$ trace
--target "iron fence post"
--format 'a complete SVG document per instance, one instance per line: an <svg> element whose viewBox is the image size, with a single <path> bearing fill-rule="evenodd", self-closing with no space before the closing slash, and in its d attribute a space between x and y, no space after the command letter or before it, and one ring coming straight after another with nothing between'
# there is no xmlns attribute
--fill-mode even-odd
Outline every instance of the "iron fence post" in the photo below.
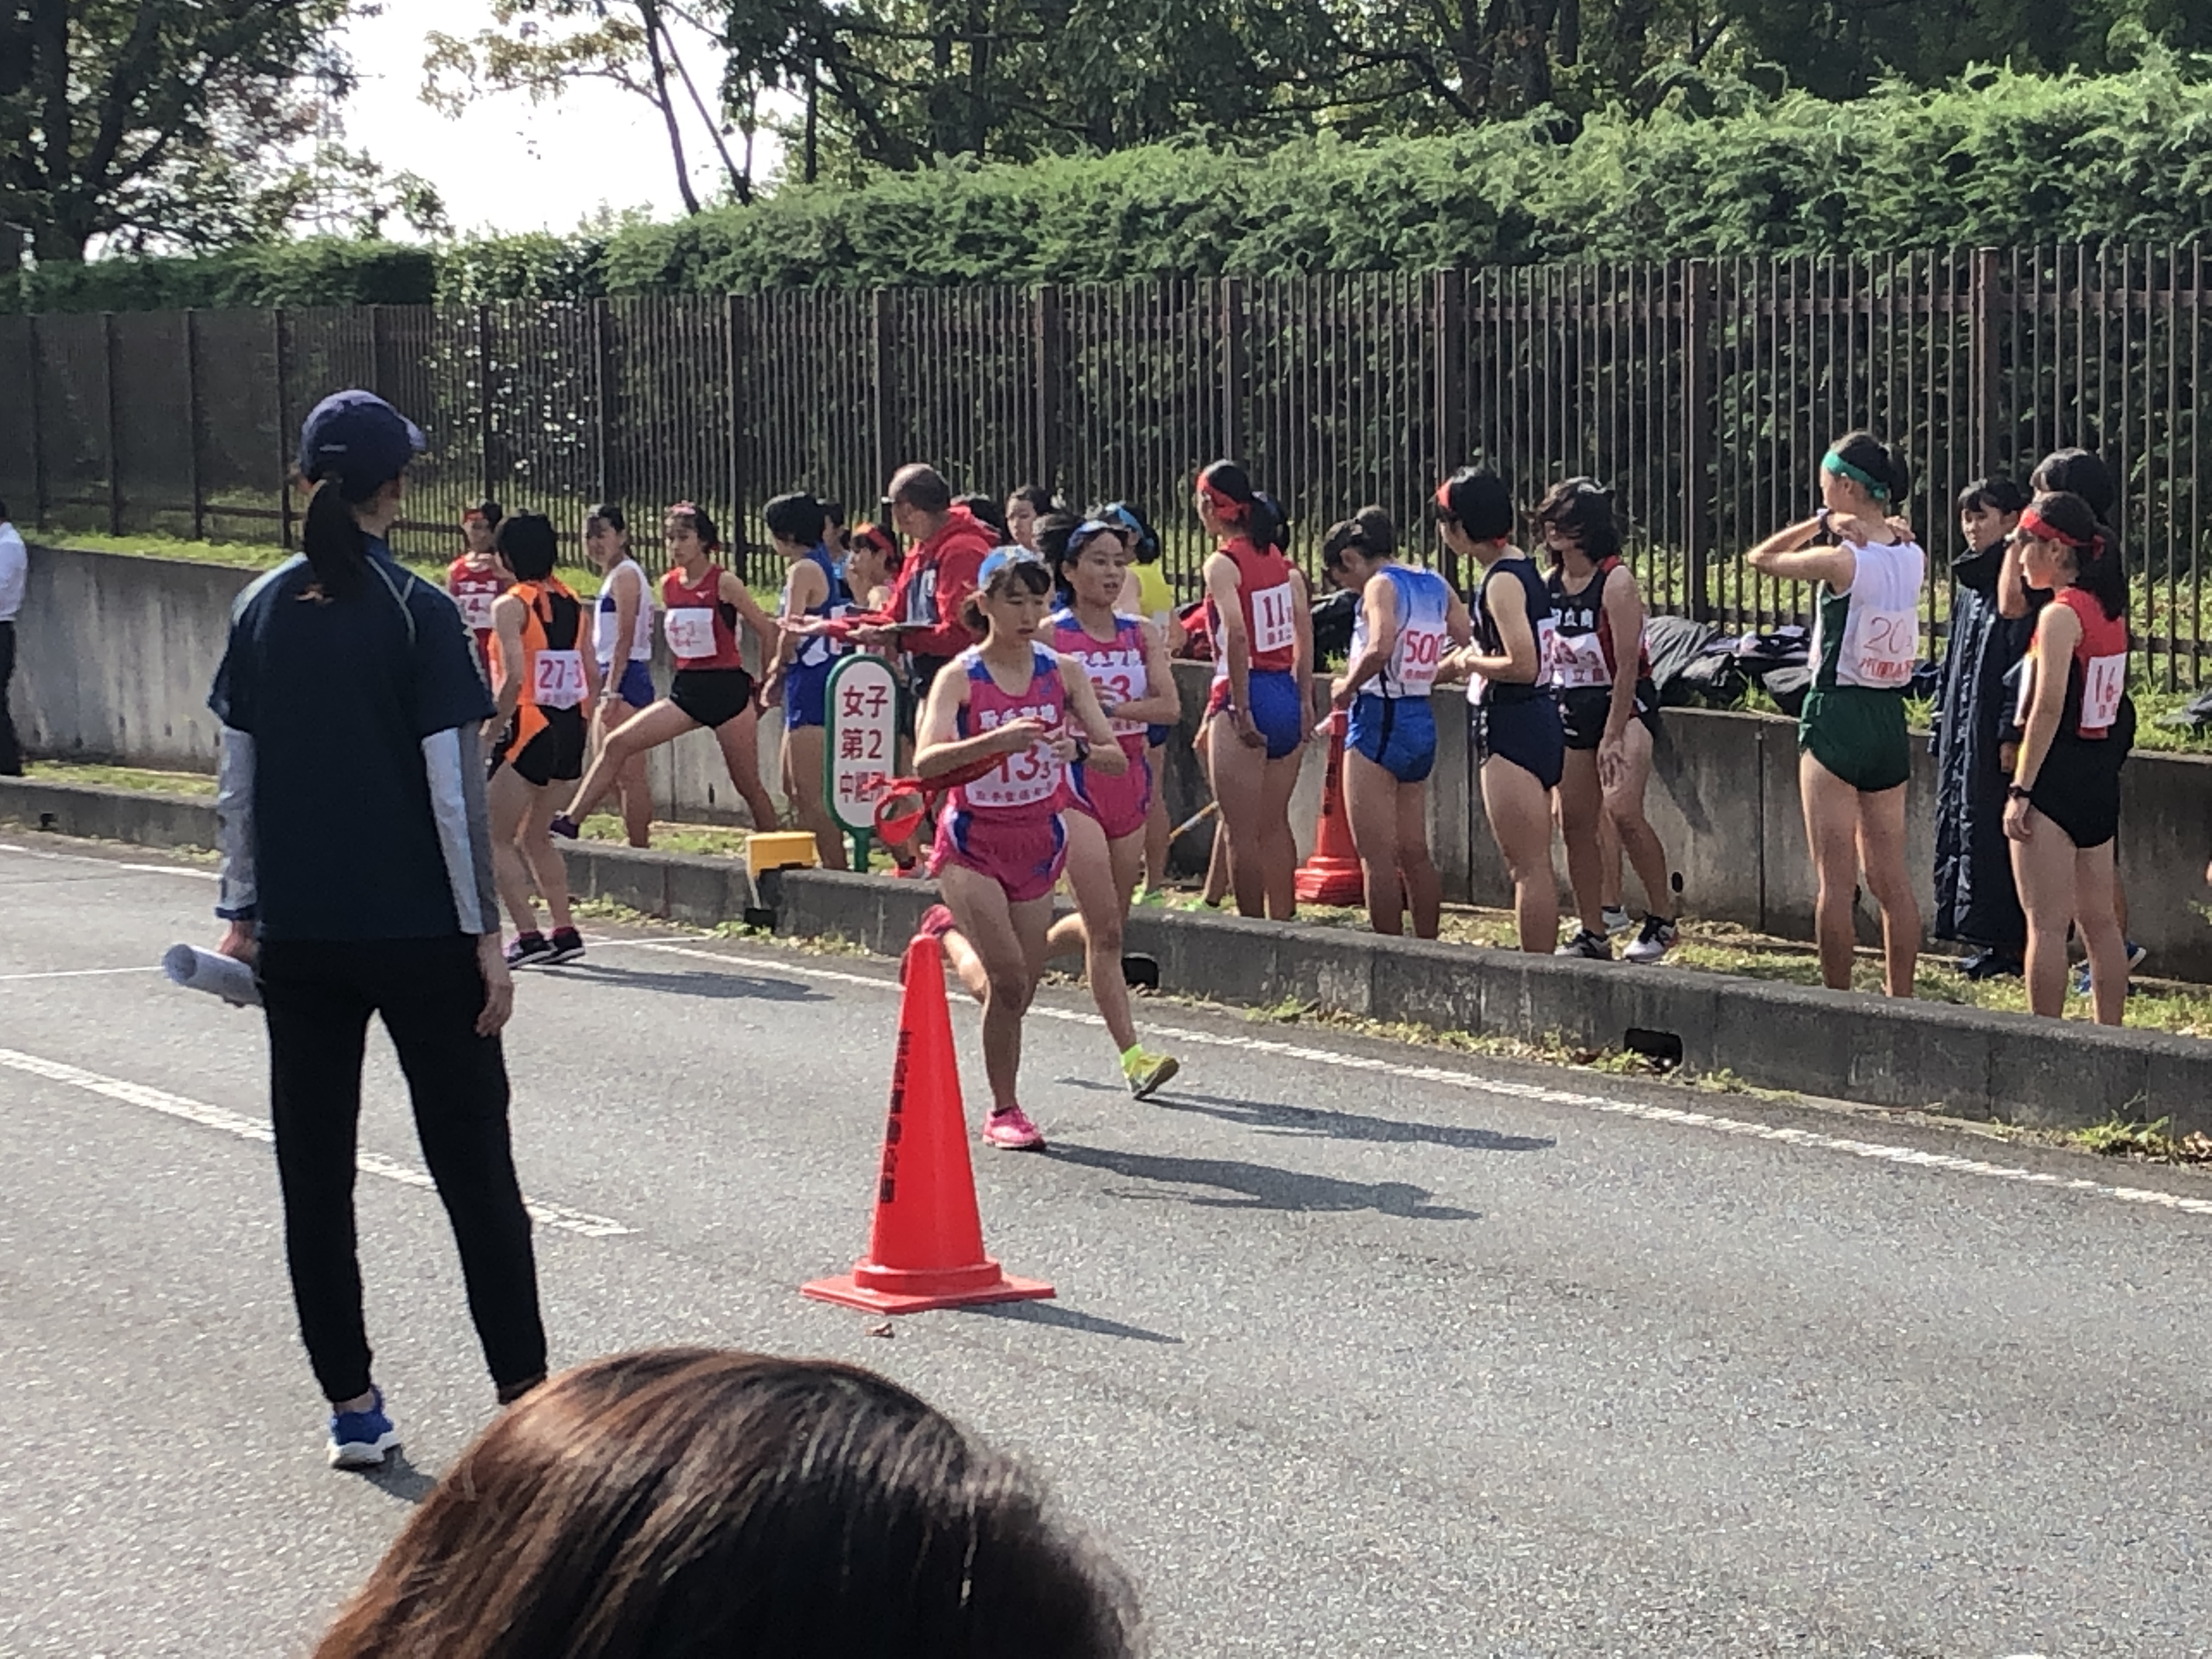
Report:
<svg viewBox="0 0 2212 1659"><path fill-rule="evenodd" d="M1056 491L1060 486L1063 459L1068 447L1064 441L1061 392L1065 356L1061 293L1056 285L1046 283L1032 292L1033 351L1036 379L1033 446L1037 482L1046 489Z"/></svg>
<svg viewBox="0 0 2212 1659"><path fill-rule="evenodd" d="M1999 465L1997 418L2001 392L1996 312L2002 301L1997 250L1980 247L1972 254L1969 300L1970 307L1972 398L1968 439L1977 472Z"/></svg>
<svg viewBox="0 0 2212 1659"><path fill-rule="evenodd" d="M609 467L609 436L612 422L612 390L609 361L608 301L602 295L591 301L590 325L594 369L593 428L593 453L598 500L602 502L612 500L614 493Z"/></svg>
<svg viewBox="0 0 2212 1659"><path fill-rule="evenodd" d="M1708 563L1715 541L1712 490L1708 477L1715 441L1710 331L1711 267L1707 260L1692 259L1683 268L1683 471L1682 496L1686 600L1691 617L1700 622L1711 619Z"/></svg>
<svg viewBox="0 0 2212 1659"><path fill-rule="evenodd" d="M115 320L113 312L101 313L106 435L108 532L119 537L123 526L123 491L119 442L118 392L115 362Z"/></svg>
<svg viewBox="0 0 2212 1659"><path fill-rule="evenodd" d="M725 331L723 374L728 410L726 485L729 501L738 576L742 580L750 580L750 544L744 493L744 478L742 457L744 427L750 400L742 394L741 374L744 356L741 349L741 334L744 325L741 297L734 292L725 295Z"/></svg>
<svg viewBox="0 0 2212 1659"><path fill-rule="evenodd" d="M893 313L890 291L879 287L872 290L871 373L872 401L872 441L876 487L884 488L898 461L895 457L896 434L893 429L896 390Z"/></svg>
<svg viewBox="0 0 2212 1659"><path fill-rule="evenodd" d="M292 459L288 438L287 375L283 309L280 307L270 311L275 388L276 456L280 482L281 544L289 550L294 546L292 482Z"/></svg>
<svg viewBox="0 0 2212 1659"><path fill-rule="evenodd" d="M1432 415L1437 477L1446 477L1464 461L1467 437L1468 351L1466 339L1466 277L1464 270L1454 270L1436 272L1433 283L1435 343ZM1456 589L1461 579L1458 554L1448 545L1443 549L1443 575Z"/></svg>
<svg viewBox="0 0 2212 1659"><path fill-rule="evenodd" d="M181 335L187 421L186 448L193 540L205 538L205 500L202 451L202 414L198 373L197 309L186 309L183 313Z"/></svg>
<svg viewBox="0 0 2212 1659"><path fill-rule="evenodd" d="M1218 280L1224 360L1220 408L1223 458L1242 459L1241 449L1243 435L1243 407L1249 374L1249 350L1246 287L1242 277L1226 276Z"/></svg>
<svg viewBox="0 0 2212 1659"><path fill-rule="evenodd" d="M40 390L42 361L40 332L34 313L24 317L26 375L29 411L35 524L43 529L47 520L49 495L46 445L43 435L42 403Z"/></svg>
<svg viewBox="0 0 2212 1659"><path fill-rule="evenodd" d="M491 375L490 306L480 302L477 308L477 365L478 383L477 422L480 452L480 470L483 499L498 500L493 458L493 421Z"/></svg>

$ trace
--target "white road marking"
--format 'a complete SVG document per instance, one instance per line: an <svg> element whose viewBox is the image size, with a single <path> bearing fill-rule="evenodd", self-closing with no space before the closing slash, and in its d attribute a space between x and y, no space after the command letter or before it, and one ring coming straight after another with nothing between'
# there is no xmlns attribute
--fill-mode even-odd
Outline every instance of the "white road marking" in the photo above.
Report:
<svg viewBox="0 0 2212 1659"><path fill-rule="evenodd" d="M1265 1054L1343 1070L1363 1072L1492 1095L1779 1143L1873 1160L2052 1189L2196 1215L2212 1216L2212 1200L2039 1171L1950 1154L1688 1110L1616 1099L1592 1093L1483 1078L1445 1067L1411 1065L1281 1041L1146 1024L1147 1038ZM807 975L816 979L896 993L893 981L799 963L752 958L656 941L605 939L593 945L624 945L701 958L748 970ZM1103 1026L1097 1014L1036 1006L1031 1014L1070 1024Z"/></svg>
<svg viewBox="0 0 2212 1659"><path fill-rule="evenodd" d="M0 1066L137 1106L246 1139L268 1144L273 1141L273 1129L267 1122L146 1085L128 1082L12 1049L0 1048ZM525 1199L530 1214L545 1225L591 1238L626 1234L633 1231L612 1219L545 1200ZM410 1187L434 1191L434 1182L426 1171L375 1153L358 1152L356 1167L363 1172Z"/></svg>
<svg viewBox="0 0 2212 1659"><path fill-rule="evenodd" d="M210 881L221 881L219 872L188 866L172 866L131 862L118 862L113 867L130 872L177 875Z"/></svg>
<svg viewBox="0 0 2212 1659"><path fill-rule="evenodd" d="M159 963L143 967L125 967L66 970L50 970L0 974L0 982L60 979L76 977L108 976L161 972Z"/></svg>

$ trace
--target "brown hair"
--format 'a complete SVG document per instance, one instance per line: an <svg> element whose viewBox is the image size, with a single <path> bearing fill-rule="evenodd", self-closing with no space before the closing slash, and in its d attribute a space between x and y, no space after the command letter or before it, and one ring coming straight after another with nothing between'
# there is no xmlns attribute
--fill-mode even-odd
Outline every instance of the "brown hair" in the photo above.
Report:
<svg viewBox="0 0 2212 1659"><path fill-rule="evenodd" d="M1048 1521L1030 1479L913 1395L859 1367L702 1349L666 1349L617 1356L572 1370L527 1396L484 1431L430 1495L316 1650L316 1659L826 1659L882 1653L908 1659L1121 1659L1131 1651L1135 1614L1125 1583L1103 1559Z"/></svg>

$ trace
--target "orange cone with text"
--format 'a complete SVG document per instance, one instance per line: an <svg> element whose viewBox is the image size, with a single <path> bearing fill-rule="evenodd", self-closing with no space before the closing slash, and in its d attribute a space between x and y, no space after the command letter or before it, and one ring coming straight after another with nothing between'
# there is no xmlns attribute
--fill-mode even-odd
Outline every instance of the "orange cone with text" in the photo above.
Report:
<svg viewBox="0 0 2212 1659"><path fill-rule="evenodd" d="M848 1274L809 1282L800 1288L808 1297L895 1315L969 1304L1051 1297L1056 1293L1049 1284L1010 1277L984 1252L962 1095L945 993L941 949L935 937L915 937L908 947L903 967L904 990L872 1228L866 1255Z"/></svg>
<svg viewBox="0 0 2212 1659"><path fill-rule="evenodd" d="M1322 805L1311 856L1295 872L1294 891L1298 901L1334 906L1357 906L1364 901L1364 873L1352 836L1343 794L1344 756L1347 724L1346 714L1340 710L1332 713L1328 722L1329 743Z"/></svg>

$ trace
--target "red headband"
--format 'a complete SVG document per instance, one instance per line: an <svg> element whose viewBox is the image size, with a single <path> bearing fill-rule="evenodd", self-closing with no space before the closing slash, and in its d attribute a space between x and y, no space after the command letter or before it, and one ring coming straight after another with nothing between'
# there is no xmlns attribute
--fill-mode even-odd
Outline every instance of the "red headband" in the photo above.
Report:
<svg viewBox="0 0 2212 1659"><path fill-rule="evenodd" d="M1228 495L1213 483L1208 475L1201 474L1198 481L1198 490L1213 507L1222 519L1232 524L1243 522L1249 516L1253 502L1239 501Z"/></svg>
<svg viewBox="0 0 2212 1659"><path fill-rule="evenodd" d="M2092 559L2101 556L2104 548L2104 538L2100 534L2085 540L2069 534L2046 520L2031 506L2024 511L2019 522L2019 530L2031 538L2059 543L2079 551L2087 551Z"/></svg>
<svg viewBox="0 0 2212 1659"><path fill-rule="evenodd" d="M1455 517L1450 499L1451 481L1447 479L1438 484L1433 496L1435 506L1448 516Z"/></svg>

